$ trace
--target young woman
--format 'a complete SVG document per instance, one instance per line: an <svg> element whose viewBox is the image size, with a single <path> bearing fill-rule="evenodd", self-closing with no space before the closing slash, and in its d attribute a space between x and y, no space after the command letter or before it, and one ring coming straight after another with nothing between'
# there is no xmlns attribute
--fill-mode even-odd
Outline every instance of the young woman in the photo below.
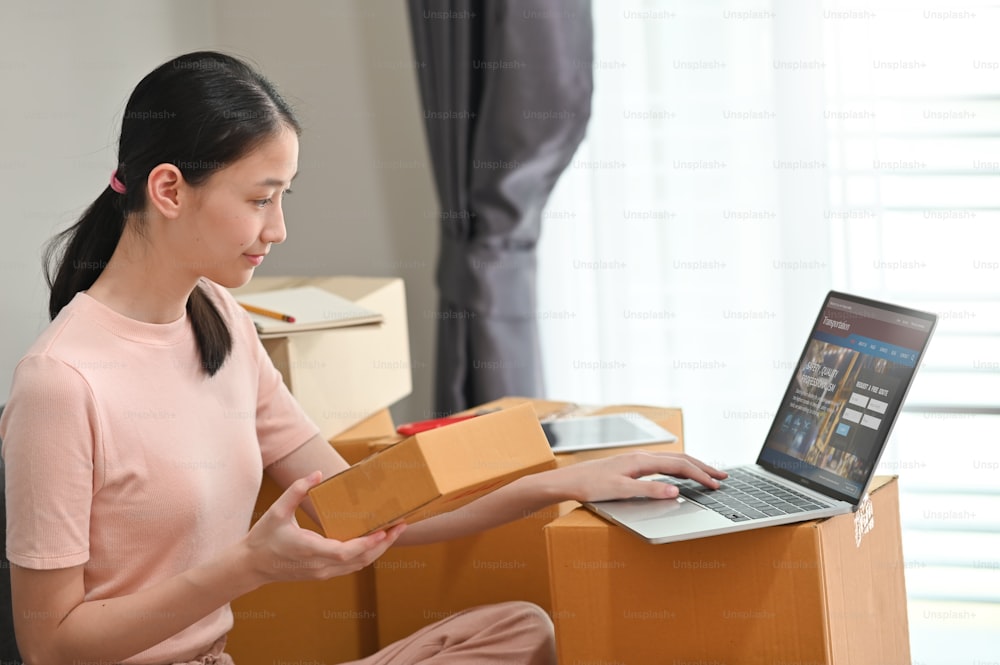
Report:
<svg viewBox="0 0 1000 665"><path fill-rule="evenodd" d="M19 364L0 426L7 484L8 543L17 639L25 661L33 665L76 663L230 663L223 646L232 622L230 600L277 579L326 579L368 566L391 545L437 541L488 528L560 500L676 495L676 488L635 479L654 472L693 478L713 487L724 474L685 455L633 453L528 476L448 516L393 528L346 542L325 539L296 525L293 514L299 504L312 513L306 490L347 466L294 401L260 344L249 319L225 289L246 283L274 245L286 239L282 202L297 171L299 125L289 107L266 80L241 61L218 53L198 52L172 59L146 76L132 93L123 116L117 163L108 186L50 253L51 323ZM361 662L368 663L551 663L555 660L551 625L544 613L528 603L508 603L467 611L433 625ZM288 489L248 531L262 470Z"/></svg>

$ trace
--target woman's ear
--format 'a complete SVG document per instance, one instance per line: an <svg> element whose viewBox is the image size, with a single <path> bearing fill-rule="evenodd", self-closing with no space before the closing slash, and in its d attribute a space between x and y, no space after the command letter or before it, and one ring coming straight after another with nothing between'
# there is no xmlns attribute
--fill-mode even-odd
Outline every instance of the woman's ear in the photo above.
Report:
<svg viewBox="0 0 1000 665"><path fill-rule="evenodd" d="M178 168L174 164L162 163L153 168L147 179L147 199L166 219L173 219L180 215L180 189L184 184L183 176Z"/></svg>

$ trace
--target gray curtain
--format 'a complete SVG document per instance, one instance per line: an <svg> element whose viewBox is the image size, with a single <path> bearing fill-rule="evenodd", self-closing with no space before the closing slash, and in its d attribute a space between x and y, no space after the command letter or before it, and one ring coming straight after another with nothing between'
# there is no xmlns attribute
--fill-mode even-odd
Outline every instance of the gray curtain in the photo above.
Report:
<svg viewBox="0 0 1000 665"><path fill-rule="evenodd" d="M593 31L589 0L409 0L410 17L425 124L441 211L440 246L436 276L439 298L435 384L435 412L443 415L506 395L542 396L543 386L537 323L536 250L543 208L554 185L583 138L589 117L593 80Z"/></svg>

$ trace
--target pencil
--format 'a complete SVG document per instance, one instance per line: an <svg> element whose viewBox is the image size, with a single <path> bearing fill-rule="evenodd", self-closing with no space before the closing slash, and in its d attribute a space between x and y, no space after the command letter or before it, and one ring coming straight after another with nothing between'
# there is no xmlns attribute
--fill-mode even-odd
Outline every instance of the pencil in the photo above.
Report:
<svg viewBox="0 0 1000 665"><path fill-rule="evenodd" d="M244 303L238 303L249 312L276 319L291 323L295 323L295 317L256 306Z"/></svg>

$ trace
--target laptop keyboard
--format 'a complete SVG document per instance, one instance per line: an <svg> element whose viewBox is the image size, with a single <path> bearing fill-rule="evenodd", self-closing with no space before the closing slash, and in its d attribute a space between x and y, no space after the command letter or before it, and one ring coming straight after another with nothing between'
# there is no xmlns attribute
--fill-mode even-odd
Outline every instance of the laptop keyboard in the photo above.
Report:
<svg viewBox="0 0 1000 665"><path fill-rule="evenodd" d="M729 477L718 490L712 490L692 481L682 481L677 483L681 495L736 522L802 512L825 507L811 498L743 468L728 470Z"/></svg>

